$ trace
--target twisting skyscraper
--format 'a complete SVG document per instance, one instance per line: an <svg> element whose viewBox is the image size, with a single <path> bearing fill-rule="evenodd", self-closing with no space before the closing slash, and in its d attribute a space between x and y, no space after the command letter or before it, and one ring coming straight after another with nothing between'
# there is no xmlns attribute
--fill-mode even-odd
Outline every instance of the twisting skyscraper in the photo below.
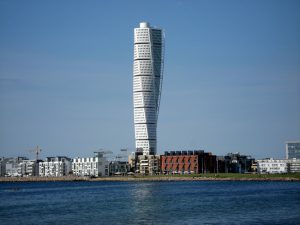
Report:
<svg viewBox="0 0 300 225"><path fill-rule="evenodd" d="M136 151L143 151L143 155L152 155L156 154L157 142L157 122L159 110L163 74L164 38L163 29L160 29L151 27L147 22L141 22L139 28L134 28L134 58L133 81L133 91L134 113L135 138L136 142Z"/></svg>

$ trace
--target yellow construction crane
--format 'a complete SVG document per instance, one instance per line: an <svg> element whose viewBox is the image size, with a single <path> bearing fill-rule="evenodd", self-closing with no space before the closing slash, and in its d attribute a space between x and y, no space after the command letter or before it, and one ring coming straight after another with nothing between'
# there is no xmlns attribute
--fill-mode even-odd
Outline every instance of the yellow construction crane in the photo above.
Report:
<svg viewBox="0 0 300 225"><path fill-rule="evenodd" d="M37 161L39 157L39 153L42 151L41 147L40 149L38 145L35 149L32 149L28 151L30 152L34 152L36 155L36 159Z"/></svg>

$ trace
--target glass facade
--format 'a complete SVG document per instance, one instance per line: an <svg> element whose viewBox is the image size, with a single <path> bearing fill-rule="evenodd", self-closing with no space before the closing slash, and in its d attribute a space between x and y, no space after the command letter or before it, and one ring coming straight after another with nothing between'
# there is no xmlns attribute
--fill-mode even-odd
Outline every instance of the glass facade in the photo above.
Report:
<svg viewBox="0 0 300 225"><path fill-rule="evenodd" d="M296 141L298 142L287 142L286 145L286 159L294 159L292 158L300 159L300 141Z"/></svg>

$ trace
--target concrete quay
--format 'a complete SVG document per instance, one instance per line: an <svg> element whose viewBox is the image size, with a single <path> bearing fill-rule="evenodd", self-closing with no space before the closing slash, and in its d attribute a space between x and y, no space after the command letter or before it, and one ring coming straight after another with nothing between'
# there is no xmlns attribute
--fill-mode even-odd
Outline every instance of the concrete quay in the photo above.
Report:
<svg viewBox="0 0 300 225"><path fill-rule="evenodd" d="M222 181L300 181L300 176L268 176L269 175L261 176L231 176L233 177L227 176L223 177L218 175L212 176L166 176L162 175L154 176L138 176L124 176L102 177L95 178L85 177L72 176L54 177L0 177L0 182L71 182L90 181L94 182L109 181L115 181L122 182L120 181L129 182L162 181Z"/></svg>

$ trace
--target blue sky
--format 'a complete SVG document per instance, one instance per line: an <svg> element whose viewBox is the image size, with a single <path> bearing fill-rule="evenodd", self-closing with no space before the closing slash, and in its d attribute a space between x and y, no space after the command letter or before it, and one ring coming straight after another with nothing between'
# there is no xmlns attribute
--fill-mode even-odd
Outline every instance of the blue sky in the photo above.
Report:
<svg viewBox="0 0 300 225"><path fill-rule="evenodd" d="M34 158L27 150L39 145L43 150L41 157L57 155L78 156L90 156L96 149L103 148L118 152L120 148L126 147L130 150L134 150L134 140L132 90L133 30L141 21L147 21L156 26L164 28L166 35L165 69L161 105L158 126L158 151L175 150L202 149L221 155L231 152L239 152L259 158L267 157L284 158L285 141L300 140L300 1L294 1L170 1L29 1L1 0L0 8L0 155L7 156L25 155Z"/></svg>

